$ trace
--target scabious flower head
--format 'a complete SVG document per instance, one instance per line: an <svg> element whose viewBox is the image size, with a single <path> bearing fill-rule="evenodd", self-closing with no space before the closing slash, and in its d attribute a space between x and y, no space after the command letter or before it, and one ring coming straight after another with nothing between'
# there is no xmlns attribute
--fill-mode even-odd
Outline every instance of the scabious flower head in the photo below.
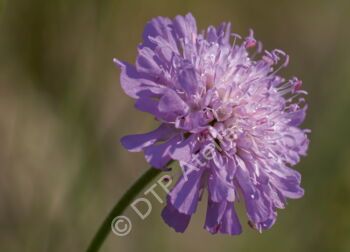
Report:
<svg viewBox="0 0 350 252"><path fill-rule="evenodd" d="M287 66L289 58L282 50L262 51L261 43L254 38L252 30L245 39L232 33L230 23L224 23L217 27L209 26L206 31L198 33L195 18L190 14L172 19L161 17L155 18L146 25L135 65L115 60L121 68L121 85L126 93L136 100L136 108L153 115L160 124L158 128L148 133L127 136L122 139L122 145L130 151L143 151L147 161L155 168L164 169L171 160L177 160L185 173L179 179L168 195L167 204L162 213L164 221L178 232L184 232L205 190L208 194L208 201L205 228L211 233L241 234L241 226L235 210L235 203L244 201L249 225L259 231L270 228L275 222L277 214L276 210L285 207L287 198L301 198L304 190L300 187L301 175L290 167L299 162L301 156L305 155L308 147L307 131L299 128L305 117L306 105L302 95L307 93L301 89L302 82L295 77L287 80L278 75L279 70Z"/></svg>

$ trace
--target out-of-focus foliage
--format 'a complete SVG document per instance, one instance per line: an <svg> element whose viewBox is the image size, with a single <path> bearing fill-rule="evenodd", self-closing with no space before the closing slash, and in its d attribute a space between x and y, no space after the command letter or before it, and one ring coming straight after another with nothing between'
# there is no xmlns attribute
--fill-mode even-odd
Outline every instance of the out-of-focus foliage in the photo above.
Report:
<svg viewBox="0 0 350 252"><path fill-rule="evenodd" d="M237 0L215 1L193 0L174 1L96 0L77 1L59 0L0 1L0 239L0 251L83 251L107 212L127 188L148 167L141 154L131 154L121 148L118 138L127 133L142 132L152 129L155 123L150 117L135 110L130 99L122 91L119 85L119 70L111 63L114 57L133 62L146 20L158 15L169 16L191 12L195 15L201 28L224 21L231 21L236 32L244 35L253 27L257 36L268 49L279 47L291 55L290 67L282 73L288 76L295 74L303 80L305 89L309 91L309 114L304 126L312 130L309 154L297 167L303 175L303 185L307 193L302 200L290 201L287 211L280 211L277 224L269 231L259 235L244 223L244 234L236 237L212 236L202 229L204 214L197 214L186 234L177 234L165 225L159 216L162 206L153 200L154 209L150 217L142 221L129 209L127 213L133 221L133 229L130 235L122 238L111 235L101 251L298 251L350 251L350 74L350 53L348 46L350 39L350 2L345 0L285 1L249 1Z"/></svg>

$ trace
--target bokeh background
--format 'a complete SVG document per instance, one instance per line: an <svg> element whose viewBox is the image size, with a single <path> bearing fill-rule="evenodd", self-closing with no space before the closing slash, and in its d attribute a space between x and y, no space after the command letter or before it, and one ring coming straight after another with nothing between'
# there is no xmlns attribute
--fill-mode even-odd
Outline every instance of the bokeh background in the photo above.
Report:
<svg viewBox="0 0 350 252"><path fill-rule="evenodd" d="M350 251L350 49L350 0L289 1L201 0L152 1L121 0L9 0L0 2L0 251L34 251L84 251L97 228L116 201L132 183L148 167L141 154L129 153L121 148L119 138L126 134L151 130L156 124L151 117L134 109L132 100L121 91L118 71L112 62L113 56L133 63L145 22L156 16L173 16L191 11L197 19L200 28L223 21L231 21L235 32L245 35L253 27L257 38L262 41L267 49L281 48L291 55L290 67L282 72L286 76L298 75L304 82L304 87L308 92L309 113L304 126L312 130L309 154L296 168L301 171L306 194L303 199L289 202L287 210L280 211L277 223L271 230L260 234L249 228L241 210L240 214L244 228L243 235L235 237L218 235L212 236L202 229L205 204L201 206L185 234L178 234L164 224L160 216L162 205L152 198L153 212L143 222L129 209L125 212L133 222L133 231L126 237L109 236L101 251L258 251Z"/></svg>

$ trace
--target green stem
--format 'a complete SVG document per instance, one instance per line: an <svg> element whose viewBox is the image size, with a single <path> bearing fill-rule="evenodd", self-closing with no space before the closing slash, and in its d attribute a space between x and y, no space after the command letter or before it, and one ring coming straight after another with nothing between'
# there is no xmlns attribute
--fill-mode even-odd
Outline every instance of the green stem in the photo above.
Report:
<svg viewBox="0 0 350 252"><path fill-rule="evenodd" d="M157 176L160 172L162 171L154 168L151 168L141 176L129 189L117 203L111 211L107 216L92 240L86 252L94 252L98 251L111 230L111 224L114 218L122 214L124 210L128 207L132 200L141 192L143 188Z"/></svg>

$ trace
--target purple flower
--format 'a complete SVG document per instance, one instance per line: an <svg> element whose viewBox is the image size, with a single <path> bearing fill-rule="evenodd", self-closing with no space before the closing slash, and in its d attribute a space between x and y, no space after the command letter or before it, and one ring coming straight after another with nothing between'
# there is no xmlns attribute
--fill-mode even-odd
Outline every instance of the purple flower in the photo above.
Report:
<svg viewBox="0 0 350 252"><path fill-rule="evenodd" d="M115 60L121 68L121 85L126 93L136 100L136 108L152 114L161 124L158 128L146 134L131 135L122 138L122 145L130 151L143 151L147 161L155 168L164 169L171 160L177 160L185 172L168 195L167 205L162 213L165 222L179 232L184 232L190 221L205 190L208 194L208 203L205 226L210 233L241 234L241 226L233 204L244 201L250 226L260 231L270 228L275 222L277 215L277 209L285 207L287 198L295 199L302 197L304 192L300 185L301 175L290 167L298 163L301 156L306 155L309 141L306 135L309 131L298 128L304 119L307 106L301 96L307 93L300 89L302 82L295 77L287 81L276 73L288 65L289 56L281 50L262 51L261 43L255 40L252 30L244 40L239 35L231 33L231 23L224 23L216 28L211 26L205 31L198 33L195 18L190 14L173 18L158 17L152 20L146 25L135 65ZM208 158L208 145L211 153Z"/></svg>

